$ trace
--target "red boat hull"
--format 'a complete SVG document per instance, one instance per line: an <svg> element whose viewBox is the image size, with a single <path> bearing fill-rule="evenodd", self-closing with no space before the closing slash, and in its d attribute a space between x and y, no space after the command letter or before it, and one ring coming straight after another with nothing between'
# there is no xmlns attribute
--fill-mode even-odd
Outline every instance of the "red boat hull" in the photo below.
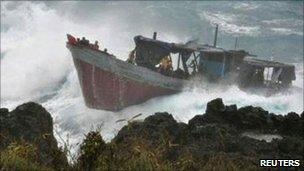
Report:
<svg viewBox="0 0 304 171"><path fill-rule="evenodd" d="M82 92L86 105L91 108L115 111L122 109L125 107L141 103L151 98L159 96L173 94L181 91L185 81L179 79L166 76L159 73L143 67L134 65L118 59L114 56L106 52L94 49L75 43L75 39L72 36L68 35L68 40L67 47L72 53L74 64L76 68Z"/></svg>
<svg viewBox="0 0 304 171"><path fill-rule="evenodd" d="M135 81L101 69L79 59L74 59L74 63L78 72L78 76L79 78L85 102L88 107L99 109L103 109L107 110L116 111L122 109L123 107L141 103L149 99L158 96L171 94L179 92L178 91L145 84L145 83Z"/></svg>

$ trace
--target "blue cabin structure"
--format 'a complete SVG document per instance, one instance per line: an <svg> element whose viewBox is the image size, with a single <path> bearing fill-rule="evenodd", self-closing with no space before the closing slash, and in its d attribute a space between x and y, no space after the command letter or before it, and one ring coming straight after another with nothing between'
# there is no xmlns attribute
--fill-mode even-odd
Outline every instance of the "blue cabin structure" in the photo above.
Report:
<svg viewBox="0 0 304 171"><path fill-rule="evenodd" d="M209 48L204 48L200 49L200 55L198 67L198 72L203 75L205 75L209 78L212 79L225 78L228 74L229 73L237 70L239 68L237 68L242 62L244 58L248 53L242 50L238 51L234 50L230 50L228 51L220 48L208 47Z"/></svg>
<svg viewBox="0 0 304 171"><path fill-rule="evenodd" d="M221 51L214 51L206 50L202 50L200 53L200 57L199 64L198 68L200 73L206 73L210 76L208 77L215 78L224 77L227 71L228 66L227 65L226 57L225 56L225 52Z"/></svg>

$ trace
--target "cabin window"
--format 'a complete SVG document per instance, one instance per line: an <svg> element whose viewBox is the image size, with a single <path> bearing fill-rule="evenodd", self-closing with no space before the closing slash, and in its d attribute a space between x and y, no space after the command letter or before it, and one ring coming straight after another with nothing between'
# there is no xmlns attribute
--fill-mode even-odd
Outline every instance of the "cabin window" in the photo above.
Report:
<svg viewBox="0 0 304 171"><path fill-rule="evenodd" d="M264 70L264 80L267 81L271 81L273 72L273 69L275 68L271 67L266 67Z"/></svg>
<svg viewBox="0 0 304 171"><path fill-rule="evenodd" d="M178 58L179 54L180 53L174 53L176 54L172 53L169 55L171 55L172 61L173 70L176 70L178 67L178 59L179 57ZM181 65L182 65L180 61L180 66L179 67L182 68Z"/></svg>

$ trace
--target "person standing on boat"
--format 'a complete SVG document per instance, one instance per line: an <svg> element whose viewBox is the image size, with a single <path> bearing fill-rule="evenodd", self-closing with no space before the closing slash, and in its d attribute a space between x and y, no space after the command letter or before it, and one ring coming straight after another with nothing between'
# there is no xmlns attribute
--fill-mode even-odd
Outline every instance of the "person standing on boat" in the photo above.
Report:
<svg viewBox="0 0 304 171"><path fill-rule="evenodd" d="M169 56L165 56L167 57L162 58L160 62L159 72L162 74L167 75L169 75L171 70L172 70L172 61L171 61Z"/></svg>
<svg viewBox="0 0 304 171"><path fill-rule="evenodd" d="M94 49L97 50L99 49L98 41L96 40L94 45Z"/></svg>
<svg viewBox="0 0 304 171"><path fill-rule="evenodd" d="M135 54L135 50L136 49L132 50L129 54L127 61L129 63L134 64Z"/></svg>

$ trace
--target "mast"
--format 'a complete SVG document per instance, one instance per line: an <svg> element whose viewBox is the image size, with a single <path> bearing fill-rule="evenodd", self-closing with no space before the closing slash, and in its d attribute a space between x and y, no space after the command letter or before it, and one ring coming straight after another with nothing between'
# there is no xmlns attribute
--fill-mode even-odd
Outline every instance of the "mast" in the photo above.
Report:
<svg viewBox="0 0 304 171"><path fill-rule="evenodd" d="M177 67L179 70L180 66L181 54L179 52L178 57L178 63Z"/></svg>
<svg viewBox="0 0 304 171"><path fill-rule="evenodd" d="M216 24L215 34L214 41L214 45L212 46L216 47L217 42L218 28L218 24Z"/></svg>
<svg viewBox="0 0 304 171"><path fill-rule="evenodd" d="M238 37L236 37L235 40L235 45L234 50L236 50L238 45Z"/></svg>

